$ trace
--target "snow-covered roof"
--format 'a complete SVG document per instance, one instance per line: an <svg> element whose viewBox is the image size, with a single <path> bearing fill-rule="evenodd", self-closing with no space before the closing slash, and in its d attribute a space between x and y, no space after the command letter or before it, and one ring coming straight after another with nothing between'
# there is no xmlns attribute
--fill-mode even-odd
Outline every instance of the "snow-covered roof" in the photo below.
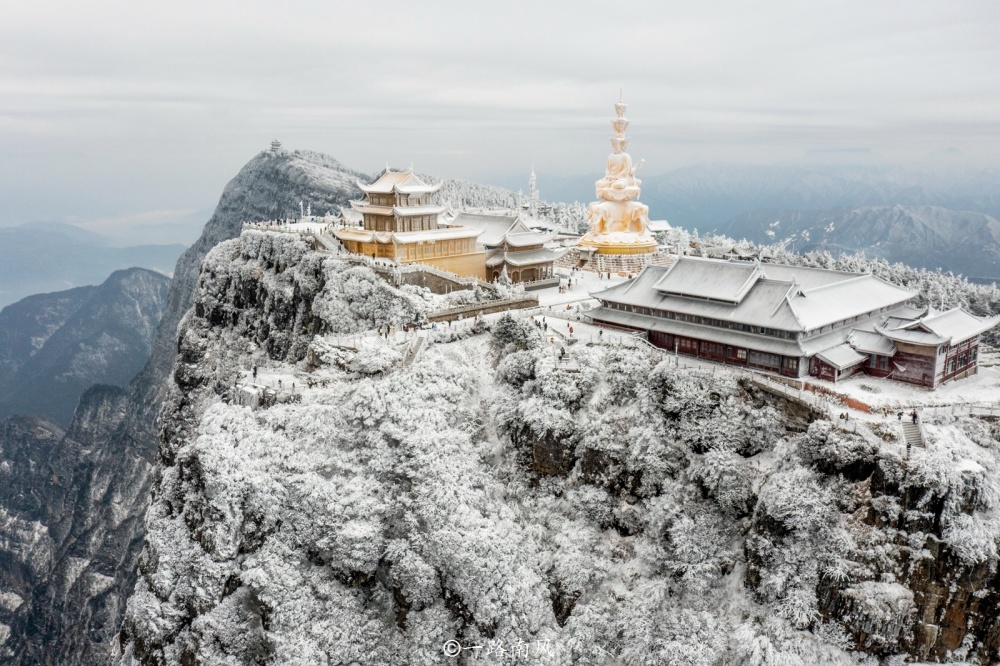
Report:
<svg viewBox="0 0 1000 666"><path fill-rule="evenodd" d="M497 252L487 260L487 267L493 267L505 263L512 266L521 266L554 261L564 255L569 249L552 250L541 248L541 249L511 252Z"/></svg>
<svg viewBox="0 0 1000 666"><path fill-rule="evenodd" d="M958 344L995 326L1000 322L1000 317L977 317L959 308L955 308L945 312L929 316L917 321L914 325L927 330L943 338L948 338L951 344Z"/></svg>
<svg viewBox="0 0 1000 666"><path fill-rule="evenodd" d="M860 353L888 356L894 355L897 351L891 340L876 332L853 329L850 334L849 338L849 342L854 349Z"/></svg>
<svg viewBox="0 0 1000 666"><path fill-rule="evenodd" d="M670 224L665 220L650 220L647 227L650 232L663 232L668 231L672 228Z"/></svg>
<svg viewBox="0 0 1000 666"><path fill-rule="evenodd" d="M380 194L399 193L409 194L430 193L437 192L441 187L444 181L431 185L424 182L411 171L393 171L387 169L376 181L370 184L364 184L358 181L357 185L363 192Z"/></svg>
<svg viewBox="0 0 1000 666"><path fill-rule="evenodd" d="M354 208L341 207L340 212L343 219L348 222L353 223L359 223L363 222L363 214L359 211L352 209Z"/></svg>
<svg viewBox="0 0 1000 666"><path fill-rule="evenodd" d="M719 320L795 332L816 331L824 326L859 317L865 318L885 307L898 306L917 295L869 275L785 266L765 265L683 257L668 268L648 266L633 280L593 294L597 298L621 303L677 312Z"/></svg>
<svg viewBox="0 0 1000 666"><path fill-rule="evenodd" d="M894 342L899 342L929 346L935 346L949 343L948 339L940 336L934 333L918 329L912 330L904 328L894 329L890 329L886 327L877 327L877 331Z"/></svg>
<svg viewBox="0 0 1000 666"><path fill-rule="evenodd" d="M393 235L394 239L402 243L425 242L439 240L445 240L477 237L481 232L480 230L468 227L441 227L437 229L405 232L395 232Z"/></svg>
<svg viewBox="0 0 1000 666"><path fill-rule="evenodd" d="M478 213L460 212L448 224L462 225L481 229L483 232L478 241L488 247L497 247L505 242L512 247L525 247L535 245L541 245L552 240L559 233L555 231L540 232L531 229L519 215L499 213Z"/></svg>
<svg viewBox="0 0 1000 666"><path fill-rule="evenodd" d="M490 213L473 213L464 211L459 213L448 223L458 225L467 226L479 229L483 232L479 239L481 243L489 247L499 245L506 233L513 229L517 231L529 231L528 227L522 222L516 214Z"/></svg>
<svg viewBox="0 0 1000 666"><path fill-rule="evenodd" d="M554 239L558 233L557 231L540 232L536 231L529 231L513 233L509 231L506 235L506 240L507 244L513 247L524 247L536 245L542 245Z"/></svg>
<svg viewBox="0 0 1000 666"><path fill-rule="evenodd" d="M438 215L444 212L445 207L438 205L414 206L383 206L373 205L364 201L350 201L351 205L353 209L363 213L370 213L380 215L409 216L424 215Z"/></svg>
<svg viewBox="0 0 1000 666"><path fill-rule="evenodd" d="M850 345L845 343L822 351L817 353L816 356L828 364L839 370L843 370L858 364L866 360L868 356L857 353Z"/></svg>
<svg viewBox="0 0 1000 666"><path fill-rule="evenodd" d="M871 275L854 273L852 278L839 282L797 292L789 298L789 303L806 330L810 330L884 308L902 304L916 296L916 292L903 289Z"/></svg>
<svg viewBox="0 0 1000 666"><path fill-rule="evenodd" d="M367 229L347 228L335 229L334 234L338 239L359 242L370 242L389 243L393 242L406 243L416 243L443 240L450 240L476 237L481 231L467 227L441 227L436 229L405 232L372 231Z"/></svg>
<svg viewBox="0 0 1000 666"><path fill-rule="evenodd" d="M671 266L654 286L657 291L686 296L738 303L762 275L758 266L751 264L739 264L727 262L709 262L682 256Z"/></svg>

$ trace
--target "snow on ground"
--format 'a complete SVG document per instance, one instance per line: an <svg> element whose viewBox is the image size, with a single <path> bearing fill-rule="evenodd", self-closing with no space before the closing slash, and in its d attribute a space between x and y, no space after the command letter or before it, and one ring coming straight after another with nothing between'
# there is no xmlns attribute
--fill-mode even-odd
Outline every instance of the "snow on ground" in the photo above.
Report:
<svg viewBox="0 0 1000 666"><path fill-rule="evenodd" d="M932 391L927 389L895 381L865 376L856 376L835 384L809 377L810 382L856 399L875 407L904 408L970 404L996 407L1000 401L1000 354L997 350L981 347L978 373L968 378L952 381Z"/></svg>

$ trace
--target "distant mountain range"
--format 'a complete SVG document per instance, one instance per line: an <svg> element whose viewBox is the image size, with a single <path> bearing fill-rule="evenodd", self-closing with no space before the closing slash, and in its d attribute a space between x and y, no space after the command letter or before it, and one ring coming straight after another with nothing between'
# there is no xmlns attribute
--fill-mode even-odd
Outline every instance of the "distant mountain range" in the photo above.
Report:
<svg viewBox="0 0 1000 666"><path fill-rule="evenodd" d="M1000 222L994 217L980 212L956 211L934 206L895 206L866 206L825 211L761 210L736 216L717 229L725 235L745 238L760 243L782 243L795 252L826 251L833 253L863 253L867 256L933 270L939 268L981 280L1000 280Z"/></svg>
<svg viewBox="0 0 1000 666"><path fill-rule="evenodd" d="M179 256L185 249L183 245L141 245L125 247L113 247L110 238L66 224L45 223L6 228L0 227L0 308L32 294L53 292L84 285L100 284L115 270L136 267L146 268L170 275Z"/></svg>
<svg viewBox="0 0 1000 666"><path fill-rule="evenodd" d="M825 167L708 165L681 168L661 175L642 174L642 201L650 207L650 219L664 219L689 231L716 232L738 239L745 238L758 243L783 243L795 251L828 250L834 253L859 253L925 268L946 270L980 279L1000 279L1000 170L924 170L854 166ZM540 173L541 196L547 200L586 200L593 196L593 177L547 178Z"/></svg>
<svg viewBox="0 0 1000 666"><path fill-rule="evenodd" d="M166 305L170 280L160 273L138 268L116 271L100 285L29 297L0 310L0 419L15 413L43 416L63 426L68 425L82 393L92 384L127 385L148 360L155 331Z"/></svg>
<svg viewBox="0 0 1000 666"><path fill-rule="evenodd" d="M653 175L643 170L642 201L650 206L650 216L687 229L712 230L741 214L763 209L818 211L879 205L936 206L953 210L982 212L1000 218L1000 169L941 171L859 166L816 167L753 165L698 165ZM591 201L594 195L593 184L601 174L577 176L551 176L539 174L540 195L547 201Z"/></svg>

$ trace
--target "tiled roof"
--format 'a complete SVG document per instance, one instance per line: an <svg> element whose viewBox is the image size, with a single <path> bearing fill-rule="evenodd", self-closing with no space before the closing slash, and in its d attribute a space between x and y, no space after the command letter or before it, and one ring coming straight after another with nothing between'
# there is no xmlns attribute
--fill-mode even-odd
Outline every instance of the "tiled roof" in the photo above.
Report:
<svg viewBox="0 0 1000 666"><path fill-rule="evenodd" d="M518 216L512 214L496 214L459 212L449 223L477 228L483 231L478 241L490 248L500 244L505 234L514 227L524 226L523 223L519 224ZM528 229L525 225L524 231Z"/></svg>
<svg viewBox="0 0 1000 666"><path fill-rule="evenodd" d="M943 338L949 339L951 344L956 344L986 331L1000 323L1000 317L989 317L983 318L977 317L959 308L955 308L948 311L923 318L916 323Z"/></svg>
<svg viewBox="0 0 1000 666"><path fill-rule="evenodd" d="M479 237L479 242L488 247L497 247L505 241L512 247L520 247L536 245L541 245L551 240L557 235L558 231L535 231L528 227L517 214L497 214L461 212L457 214L450 224L462 225L482 229L484 233Z"/></svg>
<svg viewBox="0 0 1000 666"><path fill-rule="evenodd" d="M376 181L370 184L364 184L357 180L357 184L361 190L367 193L385 194L392 193L432 193L437 191L442 187L442 182L432 185L428 185L410 171L399 171L386 170Z"/></svg>
<svg viewBox="0 0 1000 666"><path fill-rule="evenodd" d="M840 370L848 368L858 364L866 360L867 356L858 353L847 344L844 343L817 353L816 356L828 364Z"/></svg>
<svg viewBox="0 0 1000 666"><path fill-rule="evenodd" d="M839 282L797 292L789 300L797 318L807 331L852 318L859 315L886 307L900 305L916 296L916 292L903 289L867 274L854 274L851 278Z"/></svg>
<svg viewBox="0 0 1000 666"><path fill-rule="evenodd" d="M487 261L487 266L491 267L506 263L512 266L521 266L553 261L557 259L567 252L569 248L558 250L552 250L544 249L510 252L498 252L492 256Z"/></svg>
<svg viewBox="0 0 1000 666"><path fill-rule="evenodd" d="M853 329L849 335L849 342L854 349L861 353L888 356L894 355L897 351L891 340L876 332Z"/></svg>
<svg viewBox="0 0 1000 666"><path fill-rule="evenodd" d="M653 288L660 292L729 302L738 303L762 275L758 266L752 264L725 262L711 262L686 257L682 257L671 266Z"/></svg>
<svg viewBox="0 0 1000 666"><path fill-rule="evenodd" d="M893 341L907 343L929 346L935 346L948 343L948 339L940 336L934 333L921 330L912 330L904 328L893 329L889 329L885 327L879 327L875 329L883 335Z"/></svg>
<svg viewBox="0 0 1000 666"><path fill-rule="evenodd" d="M634 280L591 294L596 298L625 304L684 313L691 315L788 331L811 331L888 307L899 306L916 294L892 285L870 275L789 267L682 257L669 268L647 266Z"/></svg>

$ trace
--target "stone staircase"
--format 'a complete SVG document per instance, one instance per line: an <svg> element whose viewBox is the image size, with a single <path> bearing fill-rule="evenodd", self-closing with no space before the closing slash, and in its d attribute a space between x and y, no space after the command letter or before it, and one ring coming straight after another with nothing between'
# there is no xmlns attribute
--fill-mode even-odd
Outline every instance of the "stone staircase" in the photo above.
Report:
<svg viewBox="0 0 1000 666"><path fill-rule="evenodd" d="M912 446L917 446L923 448L925 445L921 428L918 424L912 422L912 420L904 420L902 424L903 437L908 449Z"/></svg>
<svg viewBox="0 0 1000 666"><path fill-rule="evenodd" d="M405 369L410 367L427 345L427 332L422 330L417 333L417 336L407 349L402 360L401 366Z"/></svg>

